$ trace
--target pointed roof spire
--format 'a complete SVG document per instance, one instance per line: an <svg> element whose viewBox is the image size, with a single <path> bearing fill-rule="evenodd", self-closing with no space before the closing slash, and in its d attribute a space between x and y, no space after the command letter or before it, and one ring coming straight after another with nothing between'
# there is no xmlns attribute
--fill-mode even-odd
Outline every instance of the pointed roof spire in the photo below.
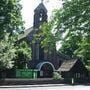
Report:
<svg viewBox="0 0 90 90"><path fill-rule="evenodd" d="M47 13L47 10L43 3L44 0L41 0L41 2L36 8L34 11L34 12L39 11L42 9Z"/></svg>

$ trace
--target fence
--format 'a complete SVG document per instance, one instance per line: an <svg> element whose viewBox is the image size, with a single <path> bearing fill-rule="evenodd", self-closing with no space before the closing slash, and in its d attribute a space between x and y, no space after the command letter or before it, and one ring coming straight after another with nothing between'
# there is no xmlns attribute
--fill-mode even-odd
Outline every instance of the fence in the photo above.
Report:
<svg viewBox="0 0 90 90"><path fill-rule="evenodd" d="M37 78L37 72L38 74L37 70L27 69L16 69L16 78L34 78L32 79Z"/></svg>
<svg viewBox="0 0 90 90"><path fill-rule="evenodd" d="M37 78L38 71L37 70L29 69L6 69L8 70L4 70L0 71L0 78L31 78L32 79Z"/></svg>

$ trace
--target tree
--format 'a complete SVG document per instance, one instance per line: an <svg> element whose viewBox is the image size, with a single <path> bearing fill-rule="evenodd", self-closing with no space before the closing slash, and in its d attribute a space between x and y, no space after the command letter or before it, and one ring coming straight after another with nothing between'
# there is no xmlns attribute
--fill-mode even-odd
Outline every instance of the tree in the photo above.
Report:
<svg viewBox="0 0 90 90"><path fill-rule="evenodd" d="M21 12L22 6L19 4L20 0L1 0L0 3L0 38L4 38L3 37L6 32L9 33L10 33L11 36L13 33L20 33L23 29L23 23L21 15Z"/></svg>
<svg viewBox="0 0 90 90"><path fill-rule="evenodd" d="M11 59L15 58L16 54L15 56L16 49L14 45L16 40L17 40L16 37L17 37L17 33L18 33L22 32L20 31L23 30L23 23L20 10L21 10L21 5L19 3L20 0L1 0L0 3L0 69L11 68L13 67L14 63L15 62Z"/></svg>
<svg viewBox="0 0 90 90"><path fill-rule="evenodd" d="M20 61L20 57L23 57L24 56L25 63L26 62L28 58L30 61L31 56L31 52L30 47L28 47L26 42L22 43L24 42L21 42L20 45L15 42L18 42L18 37L23 31L24 33L24 28L22 19L21 12L22 7L19 2L21 1L19 0L1 0L0 3L0 69L12 68L12 67L16 65L17 66L15 63L16 63L15 59L17 58L19 62L21 62L23 61ZM19 57L19 53L20 55L22 52L22 56ZM26 45L25 46L25 47L22 46Z"/></svg>
<svg viewBox="0 0 90 90"><path fill-rule="evenodd" d="M31 49L28 43L27 45L27 42L23 41L18 44L16 45L19 45L15 48L17 49L16 53L16 57L14 58L15 62L15 63L14 67L17 68L21 69L22 68L27 68L27 64L31 59Z"/></svg>
<svg viewBox="0 0 90 90"><path fill-rule="evenodd" d="M15 54L16 50L14 46L14 38L9 38L9 36L8 38L9 34L6 34L5 38L0 41L0 48L1 46L0 51L0 69L12 68L14 65L13 57L14 59L16 55Z"/></svg>
<svg viewBox="0 0 90 90"><path fill-rule="evenodd" d="M81 42L79 44L79 48L76 50L75 50L74 54L78 56L79 57L80 57L85 60L84 61L88 66L90 63L90 37L83 37Z"/></svg>
<svg viewBox="0 0 90 90"><path fill-rule="evenodd" d="M87 62L86 60L90 60L90 56L87 55L90 54L90 48L89 50L90 43L89 38L90 40L90 26L89 28L90 20L87 18L90 16L89 12L90 14L89 5L90 1L88 0L87 1L83 0L70 0L72 1L66 0L63 6L63 10L62 15L63 16L59 23L60 23L59 26L60 27L62 23L65 31L65 33L68 29L68 33L64 40L63 44L64 42L64 45L62 47L67 44L67 41L71 42L69 44L70 47L69 48L70 51L67 53L74 52L71 55L80 57ZM64 47L64 51L66 51L67 47Z"/></svg>
<svg viewBox="0 0 90 90"><path fill-rule="evenodd" d="M48 32L52 32L52 31L55 33L51 35L54 36L56 42L59 41L61 41L62 46L59 51L70 56L71 56L71 58L78 56L86 60L86 57L89 61L90 60L90 56L87 56L87 51L89 55L90 53L90 48L89 50L90 42L90 19L89 21L90 13L90 8L89 3L90 5L90 0L63 0L63 7L58 10L55 10L51 20L51 21L47 23L51 25L50 27L45 26L47 27L46 30L45 31L43 30L41 31L45 34L44 35L46 39L47 37L50 43L54 39L50 36L46 35L49 33L45 33L43 32L47 32L47 31L49 27L49 31ZM41 28L43 29L43 27ZM51 40L50 38L51 37Z"/></svg>
<svg viewBox="0 0 90 90"><path fill-rule="evenodd" d="M35 36L35 40L40 41L40 43L42 47L43 49L44 47L45 52L50 51L50 53L54 50L56 49L56 45L55 42L56 44L56 39L54 35L52 34L52 30L51 32L53 26L52 23L48 22L50 23L43 23L39 29L39 31Z"/></svg>

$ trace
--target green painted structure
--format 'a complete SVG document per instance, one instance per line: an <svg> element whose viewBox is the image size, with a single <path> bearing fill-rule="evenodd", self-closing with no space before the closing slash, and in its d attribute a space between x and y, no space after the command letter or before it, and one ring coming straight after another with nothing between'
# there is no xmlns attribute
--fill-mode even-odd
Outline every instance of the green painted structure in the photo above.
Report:
<svg viewBox="0 0 90 90"><path fill-rule="evenodd" d="M30 78L34 79L38 77L37 76L38 71L37 70L27 69L16 69L16 78Z"/></svg>

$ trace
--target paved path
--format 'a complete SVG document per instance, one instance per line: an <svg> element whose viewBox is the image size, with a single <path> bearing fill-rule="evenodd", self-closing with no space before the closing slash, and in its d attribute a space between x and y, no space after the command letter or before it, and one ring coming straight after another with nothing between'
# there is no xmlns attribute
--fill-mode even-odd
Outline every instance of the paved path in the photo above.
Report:
<svg viewBox="0 0 90 90"><path fill-rule="evenodd" d="M57 84L50 84L48 85L24 85L10 86L0 86L0 90L90 90L90 86L80 85L71 86L71 85Z"/></svg>

